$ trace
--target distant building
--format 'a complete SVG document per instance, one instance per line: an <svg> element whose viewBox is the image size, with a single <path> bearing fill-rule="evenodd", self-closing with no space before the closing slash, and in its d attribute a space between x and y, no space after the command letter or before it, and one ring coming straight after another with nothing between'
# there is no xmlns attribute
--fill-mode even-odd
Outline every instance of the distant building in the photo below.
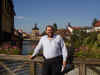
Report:
<svg viewBox="0 0 100 75"><path fill-rule="evenodd" d="M26 39L31 40L31 34L24 32L23 33L23 38Z"/></svg>
<svg viewBox="0 0 100 75"><path fill-rule="evenodd" d="M40 36L39 29L37 26L37 23L36 25L35 23L34 28L32 28L32 40L39 40Z"/></svg>
<svg viewBox="0 0 100 75"><path fill-rule="evenodd" d="M13 0L0 0L0 42L8 41L11 40L12 35L14 30L14 16L16 15L14 9Z"/></svg>
<svg viewBox="0 0 100 75"><path fill-rule="evenodd" d="M68 25L67 30L71 33L75 30L80 30L81 28L77 26L74 26Z"/></svg>
<svg viewBox="0 0 100 75"><path fill-rule="evenodd" d="M71 33L73 33L74 30L78 30L88 32L86 33L90 32L93 32L95 30L91 27L85 26L82 27L78 26L73 26L69 25L71 26L68 25L67 30L68 31Z"/></svg>
<svg viewBox="0 0 100 75"><path fill-rule="evenodd" d="M96 31L100 31L100 21L97 21L95 25L94 26L94 30Z"/></svg>

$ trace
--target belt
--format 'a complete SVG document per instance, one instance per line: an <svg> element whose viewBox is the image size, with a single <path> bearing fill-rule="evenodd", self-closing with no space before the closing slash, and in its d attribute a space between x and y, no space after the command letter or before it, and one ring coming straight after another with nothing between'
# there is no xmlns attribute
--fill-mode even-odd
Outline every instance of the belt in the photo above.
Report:
<svg viewBox="0 0 100 75"><path fill-rule="evenodd" d="M51 62L62 61L62 54L61 56L53 57L55 58L50 58L48 59L44 58L44 62Z"/></svg>

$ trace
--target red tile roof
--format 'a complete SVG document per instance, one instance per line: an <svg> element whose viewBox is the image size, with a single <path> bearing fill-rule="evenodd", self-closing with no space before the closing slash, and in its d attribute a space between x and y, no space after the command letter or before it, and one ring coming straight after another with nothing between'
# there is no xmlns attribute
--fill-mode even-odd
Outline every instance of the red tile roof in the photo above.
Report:
<svg viewBox="0 0 100 75"><path fill-rule="evenodd" d="M72 29L77 30L81 29L79 28L81 27L72 27Z"/></svg>
<svg viewBox="0 0 100 75"><path fill-rule="evenodd" d="M98 22L93 26L97 27L100 27L100 21L96 21Z"/></svg>

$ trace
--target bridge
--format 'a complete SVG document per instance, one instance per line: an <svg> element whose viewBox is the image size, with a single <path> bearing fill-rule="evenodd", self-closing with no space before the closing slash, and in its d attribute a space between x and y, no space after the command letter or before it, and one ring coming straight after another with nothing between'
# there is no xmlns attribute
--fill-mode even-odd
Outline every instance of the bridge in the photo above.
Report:
<svg viewBox="0 0 100 75"><path fill-rule="evenodd" d="M43 64L44 61L42 57L39 56L37 57L33 60L29 59L29 55L23 56L25 55L10 55L0 54L0 75L41 75L41 72ZM100 59L95 59L85 58L87 59L83 58L85 59L79 58L74 58L73 61L74 67L75 65L74 69L64 75L100 75Z"/></svg>

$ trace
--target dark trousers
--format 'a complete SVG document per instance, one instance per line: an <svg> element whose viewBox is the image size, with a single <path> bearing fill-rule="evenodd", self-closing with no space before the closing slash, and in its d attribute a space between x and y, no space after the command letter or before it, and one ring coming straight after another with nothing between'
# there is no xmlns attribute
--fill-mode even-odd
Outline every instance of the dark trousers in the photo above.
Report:
<svg viewBox="0 0 100 75"><path fill-rule="evenodd" d="M62 56L60 56L50 59L45 59L43 67L43 70L42 75L63 75L65 74L61 72L62 62Z"/></svg>

